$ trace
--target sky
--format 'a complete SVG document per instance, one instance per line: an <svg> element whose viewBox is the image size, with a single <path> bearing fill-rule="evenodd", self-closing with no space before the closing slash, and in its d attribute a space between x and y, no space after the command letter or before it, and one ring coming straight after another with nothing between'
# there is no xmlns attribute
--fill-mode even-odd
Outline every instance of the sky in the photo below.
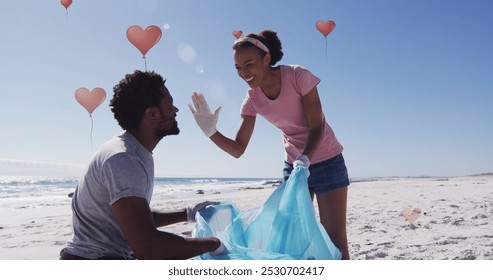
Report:
<svg viewBox="0 0 493 280"><path fill-rule="evenodd" d="M413 176L457 176L493 172L493 2L488 0L358 0L270 1L260 0L240 1L144 0L126 1L75 0L67 10L56 0L0 1L0 87L0 175L78 176L101 144L121 132L108 106L113 87L128 73L146 68L141 53L126 39L126 29L134 24L144 27L155 25L162 29L162 38L146 55L147 69L162 74L179 110L177 118L181 134L164 138L154 151L156 177L234 177L281 178L284 155L281 132L259 116L252 139L244 155L238 160L223 152L202 134L187 106L194 91L200 91L205 95L212 109L222 106L217 129L233 139L240 120L239 109L249 86L236 75L232 54L233 30L255 33L268 29L277 31L283 45L284 56L280 64L304 66L321 79L318 90L326 118L342 145L350 177ZM92 114L93 130L88 112L75 100L74 93L80 87L105 89L107 98ZM314 27L317 20L336 22L336 29L326 38Z"/></svg>

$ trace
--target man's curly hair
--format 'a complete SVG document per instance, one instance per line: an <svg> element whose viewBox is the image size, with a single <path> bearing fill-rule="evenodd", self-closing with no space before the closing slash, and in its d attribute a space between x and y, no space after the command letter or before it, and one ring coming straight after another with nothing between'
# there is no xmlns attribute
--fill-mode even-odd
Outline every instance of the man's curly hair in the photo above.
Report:
<svg viewBox="0 0 493 280"><path fill-rule="evenodd" d="M163 96L162 88L163 88L165 81L160 75L152 71L148 72L144 72L137 70L132 74L128 74L113 88L114 94L112 99L110 102L110 106L115 118L120 126L125 130L134 130L138 128L141 122L145 110L150 107L158 107Z"/></svg>

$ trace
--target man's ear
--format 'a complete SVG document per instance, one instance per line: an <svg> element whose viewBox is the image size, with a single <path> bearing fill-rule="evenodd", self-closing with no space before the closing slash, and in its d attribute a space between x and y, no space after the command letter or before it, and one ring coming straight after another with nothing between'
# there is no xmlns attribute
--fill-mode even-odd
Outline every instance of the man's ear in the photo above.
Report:
<svg viewBox="0 0 493 280"><path fill-rule="evenodd" d="M153 107L149 107L145 109L144 114L144 118L145 118L149 120L154 120L158 118L157 113L157 108Z"/></svg>

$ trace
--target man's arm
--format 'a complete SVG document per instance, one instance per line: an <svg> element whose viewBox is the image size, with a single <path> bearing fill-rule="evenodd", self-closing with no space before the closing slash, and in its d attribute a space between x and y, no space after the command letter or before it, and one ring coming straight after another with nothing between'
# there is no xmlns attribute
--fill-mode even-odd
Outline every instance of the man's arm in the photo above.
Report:
<svg viewBox="0 0 493 280"><path fill-rule="evenodd" d="M187 222L187 213L186 209L176 211L163 213L153 211L152 214L155 227L157 228L181 222Z"/></svg>
<svg viewBox="0 0 493 280"><path fill-rule="evenodd" d="M207 238L186 238L169 233L157 230L154 221L153 215L145 199L131 196L123 198L114 203L112 206L113 211L127 241L133 249L137 259L188 259L201 254L217 249L221 243L219 239L213 237ZM186 213L181 213L177 212L175 218L179 221L186 221Z"/></svg>

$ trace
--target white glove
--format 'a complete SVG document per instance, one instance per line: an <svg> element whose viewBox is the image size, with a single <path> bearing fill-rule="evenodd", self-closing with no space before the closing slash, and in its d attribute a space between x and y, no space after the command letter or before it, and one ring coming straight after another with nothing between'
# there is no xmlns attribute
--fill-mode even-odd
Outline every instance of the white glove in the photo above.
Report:
<svg viewBox="0 0 493 280"><path fill-rule="evenodd" d="M307 177L311 176L309 171L310 163L309 158L305 155L301 155L296 158L296 159L293 163L293 168L296 169L296 167L301 166L305 167L305 168L307 172Z"/></svg>
<svg viewBox="0 0 493 280"><path fill-rule="evenodd" d="M187 221L190 222L196 222L196 221L195 217L197 212L206 207L210 205L216 205L221 203L219 202L207 201L196 204L193 208L191 207L187 207L186 212L187 210Z"/></svg>
<svg viewBox="0 0 493 280"><path fill-rule="evenodd" d="M198 125L207 137L210 137L217 132L216 126L217 124L219 114L221 107L216 108L215 112L213 114L211 111L204 96L200 93L195 92L192 96L192 100L194 104L194 106L189 103L189 107Z"/></svg>
<svg viewBox="0 0 493 280"><path fill-rule="evenodd" d="M222 242L221 242L220 246L216 249L213 251L209 252L210 255L215 256L224 255L229 253L227 249Z"/></svg>

